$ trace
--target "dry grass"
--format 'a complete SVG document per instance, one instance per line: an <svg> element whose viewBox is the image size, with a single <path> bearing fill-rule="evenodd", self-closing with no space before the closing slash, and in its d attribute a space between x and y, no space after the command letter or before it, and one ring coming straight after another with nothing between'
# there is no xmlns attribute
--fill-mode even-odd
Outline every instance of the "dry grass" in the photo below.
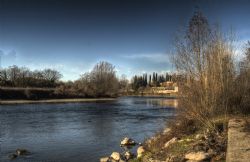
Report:
<svg viewBox="0 0 250 162"><path fill-rule="evenodd" d="M201 125L197 124L198 122L194 120L190 120L182 118L178 118L175 122L171 123L170 128L172 130L167 133L163 133L163 132L156 134L155 137L148 140L145 143L146 151L147 149L150 153L148 158L151 158L161 160L166 160L166 158L170 157L174 157L174 161L181 161L187 152L190 152L193 148L194 144L198 142L198 140L194 137L198 134L202 135L206 134L208 130L204 127ZM210 133L217 136L219 133L225 140L227 137L227 122L230 117L225 119L224 116L222 116L211 119L215 126L216 130L216 131ZM178 141L166 148L164 147L165 143L172 139L172 138L177 137ZM226 159L225 158L225 156L220 158L220 160Z"/></svg>

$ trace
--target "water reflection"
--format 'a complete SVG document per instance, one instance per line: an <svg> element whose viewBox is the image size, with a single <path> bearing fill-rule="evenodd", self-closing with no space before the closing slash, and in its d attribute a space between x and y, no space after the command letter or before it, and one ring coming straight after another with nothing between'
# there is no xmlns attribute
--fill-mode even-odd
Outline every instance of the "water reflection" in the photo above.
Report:
<svg viewBox="0 0 250 162"><path fill-rule="evenodd" d="M177 108L178 106L178 100L176 99L162 99L156 98L152 98L145 101L147 101L147 106L155 106L168 107L172 107Z"/></svg>

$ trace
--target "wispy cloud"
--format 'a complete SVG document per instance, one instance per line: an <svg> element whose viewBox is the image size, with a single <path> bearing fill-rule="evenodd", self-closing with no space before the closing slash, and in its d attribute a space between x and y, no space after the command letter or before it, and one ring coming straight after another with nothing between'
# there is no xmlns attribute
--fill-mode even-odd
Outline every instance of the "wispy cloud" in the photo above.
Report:
<svg viewBox="0 0 250 162"><path fill-rule="evenodd" d="M0 50L0 57L7 59L16 59L17 56L16 51L12 50L13 51L6 52L2 50Z"/></svg>
<svg viewBox="0 0 250 162"><path fill-rule="evenodd" d="M59 63L60 64L56 63L54 64L40 63L28 63L27 66L32 70L40 70L49 68L51 69L60 70L64 68L66 67L64 65Z"/></svg>
<svg viewBox="0 0 250 162"><path fill-rule="evenodd" d="M134 54L121 56L124 58L134 60L145 60L156 63L164 63L168 62L169 58L170 59L169 55L161 53L154 53L150 54Z"/></svg>
<svg viewBox="0 0 250 162"><path fill-rule="evenodd" d="M9 51L5 52L7 51L0 50L0 67L4 66L8 66L9 64L9 67L11 62L11 64L15 63L17 56L16 52L15 50Z"/></svg>
<svg viewBox="0 0 250 162"><path fill-rule="evenodd" d="M84 66L78 65L79 64L73 65L72 65L61 63L50 64L46 63L30 63L26 65L32 70L42 70L48 68L56 70L62 73L63 75L63 76L62 80L66 81L71 80L75 80L79 78L82 73L87 72L83 70L85 69Z"/></svg>

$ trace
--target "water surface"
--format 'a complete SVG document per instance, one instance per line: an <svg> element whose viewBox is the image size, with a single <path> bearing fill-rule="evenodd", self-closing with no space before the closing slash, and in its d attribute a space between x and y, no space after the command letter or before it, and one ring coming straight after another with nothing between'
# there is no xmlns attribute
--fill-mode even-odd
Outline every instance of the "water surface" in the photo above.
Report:
<svg viewBox="0 0 250 162"><path fill-rule="evenodd" d="M16 105L0 105L0 161L9 162L8 155L14 152L18 148L25 148L32 152L30 156L19 157L13 161L22 162L98 162L100 157L109 155L114 151L122 151L119 145L121 139L126 136L131 137L138 142L143 142L144 139L149 137L164 127L169 119L173 118L177 101L173 99L150 97L123 97L113 101L103 102L81 103L53 104L38 104Z"/></svg>

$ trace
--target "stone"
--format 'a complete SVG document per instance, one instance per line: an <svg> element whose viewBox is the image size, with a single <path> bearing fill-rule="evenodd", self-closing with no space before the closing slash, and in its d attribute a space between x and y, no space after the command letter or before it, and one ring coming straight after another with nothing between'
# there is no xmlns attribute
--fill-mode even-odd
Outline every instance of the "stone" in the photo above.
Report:
<svg viewBox="0 0 250 162"><path fill-rule="evenodd" d="M133 156L133 154L131 152L127 151L126 151L124 155L126 159L127 160L131 159Z"/></svg>
<svg viewBox="0 0 250 162"><path fill-rule="evenodd" d="M7 157L12 160L18 157L17 156L16 154L15 154L11 154Z"/></svg>
<svg viewBox="0 0 250 162"><path fill-rule="evenodd" d="M200 161L209 159L210 158L209 154L202 151L198 152L192 152L185 155L185 159L190 160Z"/></svg>
<svg viewBox="0 0 250 162"><path fill-rule="evenodd" d="M201 139L202 137L202 135L201 134L197 134L195 137L195 139Z"/></svg>
<svg viewBox="0 0 250 162"><path fill-rule="evenodd" d="M123 146L130 145L134 145L137 143L135 141L127 137L125 137L121 142L122 147Z"/></svg>
<svg viewBox="0 0 250 162"><path fill-rule="evenodd" d="M188 138L184 140L187 142L189 142L194 141L192 139Z"/></svg>
<svg viewBox="0 0 250 162"><path fill-rule="evenodd" d="M151 137L150 139L146 140L146 142L144 143L151 145L153 141Z"/></svg>
<svg viewBox="0 0 250 162"><path fill-rule="evenodd" d="M167 129L164 129L163 133L164 135L168 134L171 130L170 128L165 128Z"/></svg>
<svg viewBox="0 0 250 162"><path fill-rule="evenodd" d="M109 157L102 157L101 159L100 157L100 162L109 162Z"/></svg>
<svg viewBox="0 0 250 162"><path fill-rule="evenodd" d="M166 148L170 146L172 144L176 142L177 142L177 138L176 137L172 138L172 139L165 143L164 148Z"/></svg>
<svg viewBox="0 0 250 162"><path fill-rule="evenodd" d="M27 155L29 152L25 149L18 149L17 148L16 153L18 156L23 155Z"/></svg>
<svg viewBox="0 0 250 162"><path fill-rule="evenodd" d="M111 158L110 157L109 162L120 162L116 160L115 160Z"/></svg>
<svg viewBox="0 0 250 162"><path fill-rule="evenodd" d="M145 150L143 146L141 146L137 148L137 158L138 158L142 157L145 152Z"/></svg>
<svg viewBox="0 0 250 162"><path fill-rule="evenodd" d="M214 155L212 156L216 155L215 151L212 149L208 149L207 153L209 153L209 155Z"/></svg>
<svg viewBox="0 0 250 162"><path fill-rule="evenodd" d="M118 161L119 161L121 157L120 153L116 152L113 152L110 157L115 160Z"/></svg>

